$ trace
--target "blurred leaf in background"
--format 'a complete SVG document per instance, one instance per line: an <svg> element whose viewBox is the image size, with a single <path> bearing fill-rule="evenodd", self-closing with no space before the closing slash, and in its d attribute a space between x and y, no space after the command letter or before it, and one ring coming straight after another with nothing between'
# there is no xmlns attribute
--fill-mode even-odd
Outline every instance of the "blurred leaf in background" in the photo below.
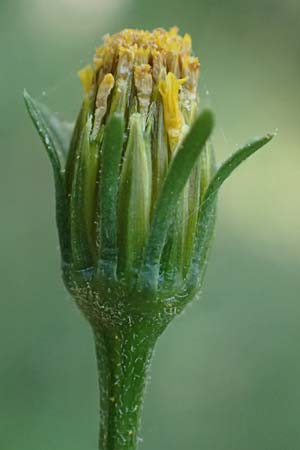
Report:
<svg viewBox="0 0 300 450"><path fill-rule="evenodd" d="M0 5L1 95L0 129L1 237L0 394L0 449L91 450L96 448L98 399L95 362L90 331L63 288L59 272L59 253L54 218L54 196L50 168L42 147L25 112L21 97L24 86L58 113L58 117L73 120L79 108L81 91L76 74L77 69L89 61L103 34L127 27L149 28L178 25L182 32L191 32L195 52L201 60L201 103L215 109L218 125L214 140L219 158L223 159L250 136L278 129L278 135L269 148L249 160L227 184L220 197L217 236L201 302L195 303L163 336L156 351L145 406L142 450L190 450L296 450L300 448L299 416L300 412L300 304L299 300L300 246L299 182L300 178L300 39L300 5L298 0L208 1L180 0L86 0L40 0L14 1L2 0Z"/></svg>

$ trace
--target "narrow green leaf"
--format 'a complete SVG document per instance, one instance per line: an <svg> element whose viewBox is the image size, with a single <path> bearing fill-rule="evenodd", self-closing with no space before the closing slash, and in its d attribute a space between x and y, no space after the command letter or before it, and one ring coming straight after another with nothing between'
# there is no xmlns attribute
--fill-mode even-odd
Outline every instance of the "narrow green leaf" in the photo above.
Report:
<svg viewBox="0 0 300 450"><path fill-rule="evenodd" d="M204 198L207 190L217 170L217 167L214 147L210 138L206 144L205 148L201 155L200 160L200 204L202 204Z"/></svg>
<svg viewBox="0 0 300 450"><path fill-rule="evenodd" d="M193 255L195 240L197 233L200 213L199 213L201 204L209 184L216 170L215 158L213 146L210 138L206 143L205 148L202 152L194 168L190 177L188 186L189 190L189 207L188 222L185 246L185 275L188 272Z"/></svg>
<svg viewBox="0 0 300 450"><path fill-rule="evenodd" d="M86 217L86 184L88 176L87 169L87 163L90 151L90 144L89 139L91 128L91 118L89 118L84 131L78 144L78 148L72 186L72 192L70 204L71 226L71 235L72 257L76 269L83 270L91 267L93 263L93 257L89 239L88 228Z"/></svg>
<svg viewBox="0 0 300 450"><path fill-rule="evenodd" d="M163 289L167 291L177 288L182 285L184 271L185 255L186 250L185 246L188 226L188 184L186 184L180 195L175 209L172 213L172 222L169 227L165 243L160 261L160 271L162 275L160 284L163 285Z"/></svg>
<svg viewBox="0 0 300 450"><path fill-rule="evenodd" d="M26 90L24 90L24 97L26 108L41 139L45 147L52 166L55 182L56 204L56 219L59 237L62 260L65 262L70 262L70 247L69 222L66 191L65 193L64 179L61 168L61 165L58 153L58 149L53 139L51 132L49 131L48 124L36 101L32 98Z"/></svg>
<svg viewBox="0 0 300 450"><path fill-rule="evenodd" d="M120 164L122 155L124 134L124 120L122 116L116 113L110 117L105 127L102 149L100 175L100 194L98 199L97 212L97 216L99 219L98 231L100 250L99 258L100 270L108 271L110 276L115 276L117 259L117 202L120 172Z"/></svg>
<svg viewBox="0 0 300 450"><path fill-rule="evenodd" d="M272 134L267 134L266 136L256 139L248 143L242 147L230 156L221 166L217 171L210 184L207 190L203 201L207 202L211 196L213 196L215 192L217 192L223 183L231 174L244 160L248 158L263 146L270 142L274 135Z"/></svg>
<svg viewBox="0 0 300 450"><path fill-rule="evenodd" d="M122 276L128 276L132 279L132 275L136 273L141 261L142 252L149 229L151 201L151 150L145 138L143 131L143 118L140 113L134 113L130 119L130 132L122 166L122 170L120 180L118 202L118 250L119 254L118 267L118 273Z"/></svg>
<svg viewBox="0 0 300 450"><path fill-rule="evenodd" d="M53 167L55 171L61 173L61 165L59 157L59 153L52 136L47 123L45 119L44 115L40 109L38 104L30 95L25 89L24 91L24 98L27 109L28 112L44 144L50 160Z"/></svg>
<svg viewBox="0 0 300 450"><path fill-rule="evenodd" d="M90 242L92 247L94 247L94 252L96 256L96 250L95 246L97 237L96 234L97 230L96 223L96 214L98 187L98 181L100 152L101 140L94 141L90 142L89 152L85 159L85 172L86 172L84 189L85 193L85 213L88 232Z"/></svg>
<svg viewBox="0 0 300 450"><path fill-rule="evenodd" d="M65 121L61 121L47 106L39 102L35 102L39 107L42 114L45 122L52 137L56 144L56 147L59 149L61 162L65 162L67 157L68 152L74 127L74 123L70 123Z"/></svg>
<svg viewBox="0 0 300 450"><path fill-rule="evenodd" d="M161 100L157 100L157 107L155 102L153 104L156 109L156 113L154 116L154 124L152 144L152 209L156 203L157 199L159 195L165 179L167 173L168 167L168 139L164 124L163 107Z"/></svg>
<svg viewBox="0 0 300 450"><path fill-rule="evenodd" d="M176 209L180 195L190 175L192 170L204 147L206 142L212 131L213 127L213 115L208 109L198 116L186 137L180 146L171 164L154 212L150 235L145 251L142 272L145 282L155 287L158 279L160 259L161 255L172 216L172 212Z"/></svg>
<svg viewBox="0 0 300 450"><path fill-rule="evenodd" d="M42 118L48 136L50 137L56 149L59 158L61 163L64 164L65 163L69 147L74 126L74 125L66 122L60 121L56 115L45 105L42 103L32 99L29 95L25 89L24 93L24 97L26 105L30 103L33 104L38 113L41 121Z"/></svg>
<svg viewBox="0 0 300 450"><path fill-rule="evenodd" d="M215 193L206 204L204 208L200 210L201 214L196 232L192 259L185 281L187 291L190 292L194 290L198 291L203 279L207 265L209 254L211 247L215 228L217 200L217 193Z"/></svg>
<svg viewBox="0 0 300 450"><path fill-rule="evenodd" d="M216 214L217 193L223 183L240 164L272 139L273 135L269 134L264 137L255 140L247 144L238 150L222 164L213 177L205 193L201 206L198 228L195 240L194 255L190 269L186 279L186 283L189 289L198 289L202 282L213 237Z"/></svg>
<svg viewBox="0 0 300 450"><path fill-rule="evenodd" d="M88 113L89 105L85 100L82 105L81 109L77 117L75 125L73 131L67 156L65 167L65 182L67 195L71 196L72 185L75 168L77 152L78 146L80 142L81 136L86 124L88 117Z"/></svg>

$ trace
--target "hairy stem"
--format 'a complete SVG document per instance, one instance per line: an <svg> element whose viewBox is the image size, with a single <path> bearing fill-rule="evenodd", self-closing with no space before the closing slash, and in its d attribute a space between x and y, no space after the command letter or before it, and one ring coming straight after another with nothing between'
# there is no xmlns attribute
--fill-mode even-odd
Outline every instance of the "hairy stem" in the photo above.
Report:
<svg viewBox="0 0 300 450"><path fill-rule="evenodd" d="M138 326L130 321L123 326L115 328L95 329L96 352L98 365L100 396L100 427L99 450L133 450L137 449L138 433L145 385L148 371L156 339L150 337L141 322Z"/></svg>

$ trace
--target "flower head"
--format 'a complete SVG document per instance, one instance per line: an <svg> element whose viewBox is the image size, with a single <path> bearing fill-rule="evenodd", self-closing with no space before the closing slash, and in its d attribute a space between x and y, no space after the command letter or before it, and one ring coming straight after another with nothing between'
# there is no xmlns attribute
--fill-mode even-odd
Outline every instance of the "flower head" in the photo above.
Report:
<svg viewBox="0 0 300 450"><path fill-rule="evenodd" d="M57 216L65 283L91 323L113 324L133 311L138 315L147 311L156 317L162 317L161 328L191 300L200 289L207 261L214 228L217 191L222 183L239 163L269 140L270 136L255 141L239 150L217 172L210 136L213 126L213 117L210 111L199 112L198 80L200 63L192 53L192 44L190 35L179 36L177 27L167 31L158 27L153 32L130 29L104 37L103 45L96 49L93 63L78 72L83 88L83 102L68 148L62 144L62 125L55 121L48 111L25 94L27 107L44 142L53 166L56 184Z"/></svg>
<svg viewBox="0 0 300 450"><path fill-rule="evenodd" d="M146 266L151 267L154 260L147 262L147 246L151 237L159 200L163 197L162 191L174 159L198 114L199 102L197 88L200 65L198 59L191 55L191 39L189 35L181 37L176 27L167 31L158 28L152 32L128 29L111 36L105 36L103 45L96 50L93 63L79 71L84 93L82 111L73 136L79 135L69 153L66 169L67 188L70 199L71 221L71 244L72 262L81 270L97 266L98 276L124 280L131 285L145 285ZM163 230L159 231L164 237L160 245L155 278L148 285L156 289L167 283L170 289L178 289L177 284L182 283L191 263L201 196L201 182L203 191L213 171L212 148L204 150L205 156L199 157L197 150L179 196L175 200L176 211L172 210ZM211 128L211 118L207 130L203 130L207 138ZM82 252L82 241L86 242Z"/></svg>

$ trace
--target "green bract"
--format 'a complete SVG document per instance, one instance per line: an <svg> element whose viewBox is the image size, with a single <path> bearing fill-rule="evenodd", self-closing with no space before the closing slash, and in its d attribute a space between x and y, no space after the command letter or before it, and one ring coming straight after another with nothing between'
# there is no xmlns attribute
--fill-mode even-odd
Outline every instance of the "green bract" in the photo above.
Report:
<svg viewBox="0 0 300 450"><path fill-rule="evenodd" d="M214 233L217 193L221 185L241 162L271 140L272 134L257 139L241 148L217 169L211 139L214 121L212 111L206 110L199 114L199 100L196 93L198 64L196 58L189 56L188 37L180 38L174 30L167 32L154 30L153 34L144 35L134 30L127 30L108 39L104 47L98 49L95 70L88 68L81 72L85 93L83 104L69 143L64 128L49 110L24 93L27 109L45 146L53 168L56 194L56 214L64 283L93 328L99 365L99 381L101 396L101 416L100 449L135 449L145 377L156 340L166 327L200 291ZM167 57L155 65L155 58L168 52L176 43L177 63L170 63ZM144 46L139 44L149 38L149 56ZM109 54L112 61L106 62Z"/></svg>

